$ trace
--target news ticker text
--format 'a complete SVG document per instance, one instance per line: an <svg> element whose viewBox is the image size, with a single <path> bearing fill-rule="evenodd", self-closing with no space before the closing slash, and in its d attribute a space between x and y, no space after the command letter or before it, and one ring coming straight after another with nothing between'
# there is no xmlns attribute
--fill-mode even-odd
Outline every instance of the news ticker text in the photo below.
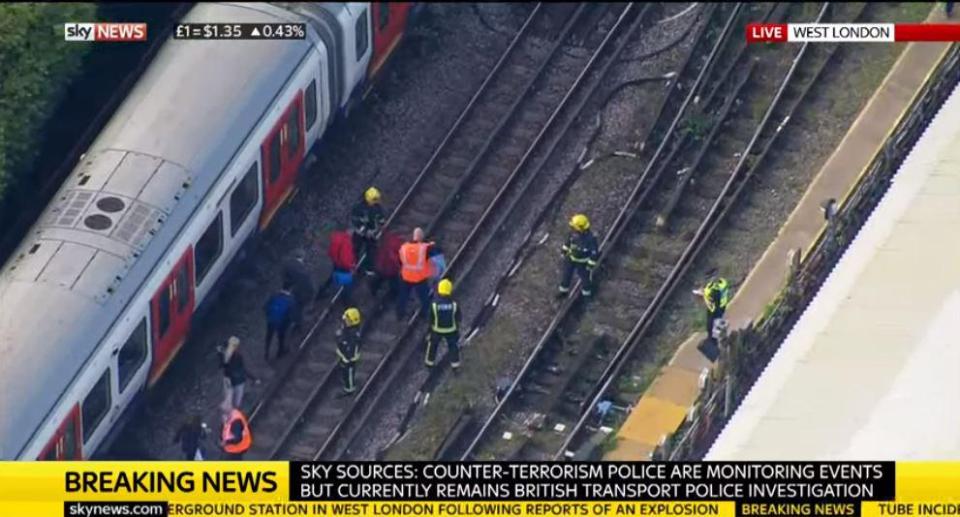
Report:
<svg viewBox="0 0 960 517"><path fill-rule="evenodd" d="M478 462L474 463L414 462L246 462L0 462L0 515L359 515L426 515L472 517L484 515L572 515L765 516L778 515L892 517L960 514L960 463L825 462L669 463ZM165 509L144 505L138 503L165 503Z"/></svg>

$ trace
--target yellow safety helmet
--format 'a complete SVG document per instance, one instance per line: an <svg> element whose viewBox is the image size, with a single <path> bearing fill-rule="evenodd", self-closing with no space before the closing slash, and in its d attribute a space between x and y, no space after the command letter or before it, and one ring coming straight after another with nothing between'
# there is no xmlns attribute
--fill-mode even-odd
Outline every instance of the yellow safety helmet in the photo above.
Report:
<svg viewBox="0 0 960 517"><path fill-rule="evenodd" d="M452 294L453 284L449 279L444 279L439 282L437 288L437 293L443 296L448 296Z"/></svg>
<svg viewBox="0 0 960 517"><path fill-rule="evenodd" d="M374 187L370 187L365 191L364 196L365 199L368 204L372 204L379 203L381 198L380 191Z"/></svg>
<svg viewBox="0 0 960 517"><path fill-rule="evenodd" d="M361 315L359 310L354 307L349 307L343 314L342 319L346 325L352 327L360 324L361 320Z"/></svg>
<svg viewBox="0 0 960 517"><path fill-rule="evenodd" d="M583 232L589 229L590 225L589 220L586 215L582 214L575 214L571 219L569 223L570 227L577 231Z"/></svg>

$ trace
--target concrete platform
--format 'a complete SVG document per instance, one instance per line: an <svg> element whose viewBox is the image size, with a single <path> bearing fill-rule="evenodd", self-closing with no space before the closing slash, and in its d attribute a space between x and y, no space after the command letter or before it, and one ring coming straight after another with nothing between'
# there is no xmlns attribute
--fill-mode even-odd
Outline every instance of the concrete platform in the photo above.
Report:
<svg viewBox="0 0 960 517"><path fill-rule="evenodd" d="M726 314L731 329L742 328L761 315L766 305L776 297L784 284L791 250L807 250L825 227L821 204L828 199L844 199L878 152L950 46L946 43L910 43L900 56L878 89L858 116L837 148L819 172L774 240L764 253L742 285L738 286ZM647 460L661 438L675 431L682 422L677 406L683 406L683 416L698 396L700 372L712 365L696 348L705 335L699 332L684 342L641 399L619 432L617 447L604 457L608 460ZM927 22L942 22L945 18L939 4L928 17Z"/></svg>

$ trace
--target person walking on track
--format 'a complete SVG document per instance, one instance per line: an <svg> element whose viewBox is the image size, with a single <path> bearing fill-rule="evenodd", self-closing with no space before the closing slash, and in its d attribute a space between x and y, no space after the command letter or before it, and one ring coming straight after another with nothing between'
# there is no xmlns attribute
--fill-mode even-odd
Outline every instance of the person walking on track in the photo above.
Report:
<svg viewBox="0 0 960 517"><path fill-rule="evenodd" d="M399 254L403 241L398 235L388 230L383 230L379 240L375 263L376 276L370 285L371 292L375 297L385 282L387 286L387 300L396 300L399 290L399 279L402 265Z"/></svg>
<svg viewBox="0 0 960 517"><path fill-rule="evenodd" d="M424 232L420 227L413 230L412 241L404 243L401 247L399 252L401 264L401 279L400 292L398 297L397 312L398 320L402 320L406 314L406 306L411 290L415 290L421 302L421 312L426 314L429 309L430 299L430 292L429 283L431 268L428 262L429 250L433 243L423 242Z"/></svg>
<svg viewBox="0 0 960 517"><path fill-rule="evenodd" d="M361 314L357 308L352 307L347 309L343 314L340 328L336 331L337 339L336 353L343 384L343 394L352 394L356 389L356 367L359 361L360 335Z"/></svg>
<svg viewBox="0 0 960 517"><path fill-rule="evenodd" d="M427 337L425 361L425 365L429 368L435 366L437 350L441 342L446 342L452 368L456 371L460 366L459 334L461 323L461 313L457 302L452 299L453 283L448 279L443 279L437 284L437 297L431 304L431 325L430 332Z"/></svg>
<svg viewBox="0 0 960 517"><path fill-rule="evenodd" d="M331 234L330 243L328 249L328 255L331 260L333 268L328 284L332 281L335 287L343 287L342 300L350 307L352 297L353 277L353 271L356 266L356 255L350 231L336 231Z"/></svg>
<svg viewBox="0 0 960 517"><path fill-rule="evenodd" d="M229 413L224 416L220 444L227 460L242 460L245 453L252 446L252 436L246 415L240 409L234 409Z"/></svg>
<svg viewBox="0 0 960 517"><path fill-rule="evenodd" d="M203 444L207 433L207 428L198 415L193 415L179 428L174 437L173 442L180 444L185 460L190 461L201 461L205 459L206 455Z"/></svg>
<svg viewBox="0 0 960 517"><path fill-rule="evenodd" d="M248 377L253 378L257 383L261 382L246 370L241 352L239 351L240 341L235 335L228 339L226 348L218 347L223 373L224 400L221 405L222 411L226 413L235 408L242 409L242 402L245 389L245 384Z"/></svg>
<svg viewBox="0 0 960 517"><path fill-rule="evenodd" d="M377 235L386 219L381 203L381 195L378 189L370 186L363 194L363 198L354 205L351 212L351 228L353 232L354 247L358 257L366 257L361 261L360 270L369 275L374 275L371 265L375 256Z"/></svg>
<svg viewBox="0 0 960 517"><path fill-rule="evenodd" d="M283 270L283 281L292 287L292 293L296 301L296 309L293 316L294 326L297 327L301 325L303 320L303 312L309 304L313 301L314 293L314 285L311 276L305 263L306 253L303 249L296 249L288 260L284 263Z"/></svg>
<svg viewBox="0 0 960 517"><path fill-rule="evenodd" d="M558 297L562 298L567 296L570 292L573 273L577 273L581 281L581 295L587 297L592 296L593 282L593 271L597 263L598 253L598 247L596 239L590 230L590 222L585 214L576 214L569 220L569 225L573 231L566 242L561 248L564 259L561 282L559 288Z"/></svg>
<svg viewBox="0 0 960 517"><path fill-rule="evenodd" d="M285 337L292 321L296 301L291 293L289 284L284 284L282 289L268 300L264 307L267 324L267 329L264 353L265 360L269 360L269 353L274 336L277 336L278 348L278 358L286 354Z"/></svg>
<svg viewBox="0 0 960 517"><path fill-rule="evenodd" d="M446 258L440 246L435 244L436 245L431 246L428 253L428 259L430 263L430 282L431 292L435 291L441 279L443 279L447 269L446 262Z"/></svg>

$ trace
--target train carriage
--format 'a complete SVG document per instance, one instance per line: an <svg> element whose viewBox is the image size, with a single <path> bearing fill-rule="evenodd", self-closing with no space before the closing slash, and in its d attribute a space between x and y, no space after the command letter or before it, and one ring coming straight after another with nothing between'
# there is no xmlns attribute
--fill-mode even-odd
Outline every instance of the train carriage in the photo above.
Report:
<svg viewBox="0 0 960 517"><path fill-rule="evenodd" d="M371 77L371 62L382 63L403 33L392 21L381 27L371 23L374 14L387 11L404 25L411 3L386 6L362 3L256 4L198 4L183 21L189 23L254 23L297 21L309 24L305 41L168 41L87 152L0 274L0 380L0 459L84 459L101 449L139 395L162 375L188 337L197 306L209 299L213 286L246 240L267 226L295 188L296 179L308 152Z"/></svg>

